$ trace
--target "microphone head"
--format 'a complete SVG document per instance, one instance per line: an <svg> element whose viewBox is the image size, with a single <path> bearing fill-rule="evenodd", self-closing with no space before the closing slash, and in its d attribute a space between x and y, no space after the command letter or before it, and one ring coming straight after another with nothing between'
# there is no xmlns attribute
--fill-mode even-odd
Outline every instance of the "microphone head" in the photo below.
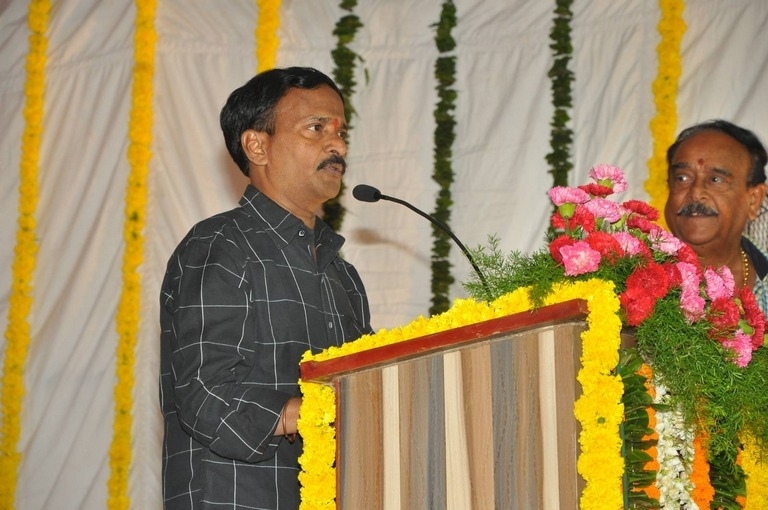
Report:
<svg viewBox="0 0 768 510"><path fill-rule="evenodd" d="M367 202L375 202L379 201L383 197L379 190L374 187L364 184L358 184L353 190L353 195L357 200Z"/></svg>

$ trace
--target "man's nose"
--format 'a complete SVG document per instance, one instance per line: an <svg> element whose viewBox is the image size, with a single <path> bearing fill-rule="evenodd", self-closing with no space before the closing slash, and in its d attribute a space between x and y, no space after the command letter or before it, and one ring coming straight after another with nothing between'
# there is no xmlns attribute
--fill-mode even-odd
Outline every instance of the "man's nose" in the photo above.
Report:
<svg viewBox="0 0 768 510"><path fill-rule="evenodd" d="M707 200L708 194L705 181L699 178L695 179L690 188L690 197L695 201Z"/></svg>
<svg viewBox="0 0 768 510"><path fill-rule="evenodd" d="M333 136L329 142L328 147L329 152L337 155L341 157L345 157L347 152L347 143L342 137L338 136Z"/></svg>

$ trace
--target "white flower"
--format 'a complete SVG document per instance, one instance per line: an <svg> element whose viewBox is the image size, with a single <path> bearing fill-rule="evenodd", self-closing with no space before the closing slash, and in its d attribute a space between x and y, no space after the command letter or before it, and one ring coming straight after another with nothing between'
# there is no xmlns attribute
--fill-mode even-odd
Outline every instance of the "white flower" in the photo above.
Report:
<svg viewBox="0 0 768 510"><path fill-rule="evenodd" d="M660 492L659 500L661 509L666 510L698 510L698 506L693 501L690 495L693 489L693 485L690 479L693 455L693 432L685 424L682 414L679 409L672 409L663 412L657 411L655 429L658 435L657 454L660 468L657 474L656 485ZM655 403L668 403L669 399L666 388L659 384L656 388Z"/></svg>

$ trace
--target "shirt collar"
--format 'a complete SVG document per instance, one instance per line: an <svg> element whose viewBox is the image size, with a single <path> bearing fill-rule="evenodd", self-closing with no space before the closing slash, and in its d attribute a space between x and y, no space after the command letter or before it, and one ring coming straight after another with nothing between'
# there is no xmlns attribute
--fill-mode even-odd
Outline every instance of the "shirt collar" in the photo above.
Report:
<svg viewBox="0 0 768 510"><path fill-rule="evenodd" d="M257 219L262 223L277 246L281 249L288 245L301 231L307 232L308 228L300 219L284 209L251 184L249 183L240 201L240 205L248 215ZM317 257L320 264L329 263L338 253L345 241L344 237L334 232L321 218L316 217L314 232L314 238L318 253Z"/></svg>

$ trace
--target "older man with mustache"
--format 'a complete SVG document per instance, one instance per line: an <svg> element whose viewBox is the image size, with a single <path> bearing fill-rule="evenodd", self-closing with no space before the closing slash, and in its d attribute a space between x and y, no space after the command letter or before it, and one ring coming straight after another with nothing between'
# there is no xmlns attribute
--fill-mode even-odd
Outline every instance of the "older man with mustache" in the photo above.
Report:
<svg viewBox="0 0 768 510"><path fill-rule="evenodd" d="M669 194L665 209L665 218L672 233L694 249L704 266L720 267L724 265L730 267L737 288L748 286L752 288L763 311L768 313L768 256L743 235L747 222L755 219L766 192L766 149L754 133L724 120L714 120L692 126L682 131L667 151Z"/></svg>

